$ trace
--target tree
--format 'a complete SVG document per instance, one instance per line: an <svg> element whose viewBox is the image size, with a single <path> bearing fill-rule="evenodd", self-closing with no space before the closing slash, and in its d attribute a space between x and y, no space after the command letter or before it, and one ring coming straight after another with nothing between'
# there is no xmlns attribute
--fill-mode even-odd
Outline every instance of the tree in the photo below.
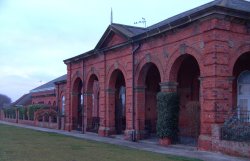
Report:
<svg viewBox="0 0 250 161"><path fill-rule="evenodd" d="M3 94L0 94L0 108L2 108L4 104L10 104L11 103L11 99L7 96Z"/></svg>

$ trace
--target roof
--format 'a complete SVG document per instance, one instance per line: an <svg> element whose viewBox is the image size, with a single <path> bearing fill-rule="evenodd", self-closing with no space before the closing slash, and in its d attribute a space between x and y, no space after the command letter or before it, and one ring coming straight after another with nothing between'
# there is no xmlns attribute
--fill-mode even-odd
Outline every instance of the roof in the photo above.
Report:
<svg viewBox="0 0 250 161"><path fill-rule="evenodd" d="M25 94L18 99L14 102L9 104L5 104L4 107L5 108L17 107L21 107L25 106L30 105L32 101L32 97L30 96L33 94L29 93L27 94Z"/></svg>
<svg viewBox="0 0 250 161"><path fill-rule="evenodd" d="M51 90L55 89L55 83L58 82L66 81L67 79L67 74L64 75L59 77L51 81L40 86L36 88L31 90L30 92L32 93L44 91Z"/></svg>
<svg viewBox="0 0 250 161"><path fill-rule="evenodd" d="M146 31L147 29L145 28L133 26L126 25L114 23L110 25L112 26L110 27L114 27L112 28L116 29L128 37L130 37L130 38L137 35L142 33Z"/></svg>
<svg viewBox="0 0 250 161"><path fill-rule="evenodd" d="M172 23L185 17L189 17L194 14L210 8L215 7L219 7L224 8L237 10L239 11L250 12L250 2L243 0L217 0L210 2L195 8L179 14L175 16L169 18L153 25L147 28L150 30Z"/></svg>
<svg viewBox="0 0 250 161"><path fill-rule="evenodd" d="M12 106L23 106L31 104L32 98L31 97L31 93L27 93L29 94L25 94L16 101L13 103L12 102Z"/></svg>
<svg viewBox="0 0 250 161"><path fill-rule="evenodd" d="M94 52L103 49L99 49L104 41L105 41L110 32L111 31L118 32L127 38L127 42L115 47L119 47L122 45L126 45L132 42L136 42L152 36L157 35L161 33L172 29L192 22L206 16L211 15L215 13L219 13L227 15L236 16L238 17L243 16L244 19L250 20L250 2L243 0L216 0L209 3L200 6L195 8L179 14L162 21L146 28L142 28L138 27L125 25L121 24L111 24L107 29L94 49L92 50L64 61L66 64L72 61L78 61L89 56L92 56L98 52ZM112 50L114 47L110 47Z"/></svg>

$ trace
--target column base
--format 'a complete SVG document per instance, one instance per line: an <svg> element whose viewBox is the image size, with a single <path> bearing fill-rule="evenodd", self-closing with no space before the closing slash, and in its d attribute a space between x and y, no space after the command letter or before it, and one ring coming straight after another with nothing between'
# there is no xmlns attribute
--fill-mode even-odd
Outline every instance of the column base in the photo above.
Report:
<svg viewBox="0 0 250 161"><path fill-rule="evenodd" d="M73 126L69 123L65 123L65 130L67 131L71 131L72 127Z"/></svg>
<svg viewBox="0 0 250 161"><path fill-rule="evenodd" d="M212 139L210 135L201 135L199 136L198 145L198 149L201 150L208 151L212 151Z"/></svg>
<svg viewBox="0 0 250 161"><path fill-rule="evenodd" d="M107 137L108 136L116 134L115 133L115 129L113 128L108 127L104 127L100 126L98 131L98 135L101 136Z"/></svg>
<svg viewBox="0 0 250 161"><path fill-rule="evenodd" d="M129 129L131 130L125 130L124 136L125 140L129 140L133 141L133 137L135 137L136 140L140 140L147 139L149 136L147 132L148 131L142 130L133 130ZM135 131L135 136L132 136L134 131Z"/></svg>

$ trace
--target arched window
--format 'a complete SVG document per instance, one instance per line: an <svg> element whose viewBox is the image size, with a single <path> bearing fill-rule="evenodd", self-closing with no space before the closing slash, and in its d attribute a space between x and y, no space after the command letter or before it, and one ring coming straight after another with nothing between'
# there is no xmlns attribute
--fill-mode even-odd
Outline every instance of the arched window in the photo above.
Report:
<svg viewBox="0 0 250 161"><path fill-rule="evenodd" d="M126 114L125 111L125 102L126 98L125 100L126 95L125 90L126 90L125 86L121 86L120 89L119 94L119 98L121 102L122 114L122 115L124 118Z"/></svg>
<svg viewBox="0 0 250 161"><path fill-rule="evenodd" d="M56 101L53 102L53 107L57 106L56 105Z"/></svg>
<svg viewBox="0 0 250 161"><path fill-rule="evenodd" d="M81 93L80 99L81 103L80 101L81 107L83 107L84 99L83 97L85 96L82 94Z"/></svg>
<svg viewBox="0 0 250 161"><path fill-rule="evenodd" d="M62 99L62 109L61 112L63 116L65 113L65 96L63 96Z"/></svg>
<svg viewBox="0 0 250 161"><path fill-rule="evenodd" d="M238 100L239 113L239 117L240 117L242 121L247 122L249 122L250 120L246 118L250 117L249 116L250 106L250 71L243 71L239 76L237 81L238 81Z"/></svg>

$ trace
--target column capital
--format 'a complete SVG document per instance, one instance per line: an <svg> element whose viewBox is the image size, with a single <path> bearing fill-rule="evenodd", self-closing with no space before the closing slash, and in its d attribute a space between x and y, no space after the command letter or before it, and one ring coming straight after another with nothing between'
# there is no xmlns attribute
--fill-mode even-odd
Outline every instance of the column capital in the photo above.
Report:
<svg viewBox="0 0 250 161"><path fill-rule="evenodd" d="M176 82L172 82L168 81L170 82L163 82L159 83L160 87L161 87L161 91L164 92L176 92L177 90L178 83Z"/></svg>
<svg viewBox="0 0 250 161"><path fill-rule="evenodd" d="M233 76L229 76L227 79L228 81L233 82L235 79L235 77Z"/></svg>
<svg viewBox="0 0 250 161"><path fill-rule="evenodd" d="M86 91L88 92L84 92L84 96L92 96L92 92Z"/></svg>
<svg viewBox="0 0 250 161"><path fill-rule="evenodd" d="M106 88L105 92L109 94L115 94L115 89L110 88Z"/></svg>
<svg viewBox="0 0 250 161"><path fill-rule="evenodd" d="M203 81L205 77L199 76L201 77L198 77L199 82L200 81Z"/></svg>
<svg viewBox="0 0 250 161"><path fill-rule="evenodd" d="M134 86L134 91L137 92L145 92L146 87L144 86L136 86L135 88Z"/></svg>
<svg viewBox="0 0 250 161"><path fill-rule="evenodd" d="M79 94L76 92L71 92L71 96L77 96Z"/></svg>

